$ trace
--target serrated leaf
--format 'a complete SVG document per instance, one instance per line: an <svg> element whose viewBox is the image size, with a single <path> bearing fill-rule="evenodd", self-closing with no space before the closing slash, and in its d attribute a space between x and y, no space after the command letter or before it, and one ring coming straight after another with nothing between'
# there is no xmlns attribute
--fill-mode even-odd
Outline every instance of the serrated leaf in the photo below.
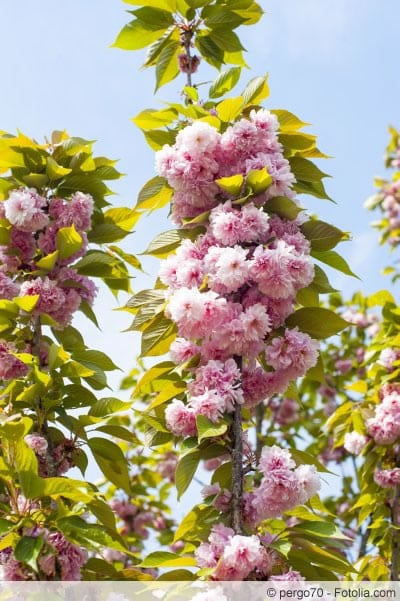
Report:
<svg viewBox="0 0 400 601"><path fill-rule="evenodd" d="M58 180L71 173L72 169L63 167L57 163L54 159L48 156L46 160L46 174L50 180Z"/></svg>
<svg viewBox="0 0 400 601"><path fill-rule="evenodd" d="M37 570L37 560L44 543L42 536L33 537L31 536L24 536L20 538L14 549L14 555L16 560L25 563L30 566L33 570Z"/></svg>
<svg viewBox="0 0 400 601"><path fill-rule="evenodd" d="M200 459L200 452L197 450L185 454L179 461L176 468L175 477L175 482L177 490L178 496L178 500L181 498L182 494L186 491L190 484L197 469Z"/></svg>
<svg viewBox="0 0 400 601"><path fill-rule="evenodd" d="M234 67L220 73L209 89L209 97L214 99L222 96L231 91L235 86L239 80L241 72L241 67Z"/></svg>
<svg viewBox="0 0 400 601"><path fill-rule="evenodd" d="M340 256L337 252L332 250L324 251L316 251L312 250L311 255L316 259L334 268L343 273L354 277L360 279L357 275L353 273L344 258Z"/></svg>
<svg viewBox="0 0 400 601"><path fill-rule="evenodd" d="M70 257L80 250L83 244L83 240L80 234L76 230L74 225L69 226L71 227L60 228L57 233L57 249L59 252L59 258L63 260Z"/></svg>
<svg viewBox="0 0 400 601"><path fill-rule="evenodd" d="M142 563L138 564L141 567L147 568L156 567L161 567L166 568L166 567L189 566L196 566L197 564L196 560L192 557L187 557L178 555L170 552L164 551L158 551L151 553L144 559Z"/></svg>
<svg viewBox="0 0 400 601"><path fill-rule="evenodd" d="M156 92L159 88L173 80L179 73L178 55L179 53L180 45L179 41L169 40L162 49L156 64L156 85L155 90Z"/></svg>
<svg viewBox="0 0 400 601"><path fill-rule="evenodd" d="M148 181L139 192L137 203L135 208L141 210L153 210L161 208L170 202L173 194L173 189L169 186L164 178L157 176Z"/></svg>
<svg viewBox="0 0 400 601"><path fill-rule="evenodd" d="M240 114L242 109L243 103L243 98L240 96L233 98L229 98L219 103L216 107L217 114L219 119L224 122L230 122L235 120Z"/></svg>
<svg viewBox="0 0 400 601"><path fill-rule="evenodd" d="M215 181L221 189L235 196L239 195L244 181L244 176L240 174L231 176L220 178Z"/></svg>
<svg viewBox="0 0 400 601"><path fill-rule="evenodd" d="M247 106L251 104L258 104L262 101L269 96L269 88L267 82L267 76L258 76L249 81L244 90L242 94L243 101L243 105Z"/></svg>
<svg viewBox="0 0 400 601"><path fill-rule="evenodd" d="M53 270L57 262L59 255L59 251L56 251L52 253L47 255L41 259L35 262L36 267L46 271L49 271Z"/></svg>
<svg viewBox="0 0 400 601"><path fill-rule="evenodd" d="M28 313L32 312L35 307L39 301L40 295L30 295L28 296L20 297L16 297L14 298L14 302L19 308Z"/></svg>
<svg viewBox="0 0 400 601"><path fill-rule="evenodd" d="M296 219L299 213L305 210L301 207L300 207L292 200L286 197L275 197L268 200L264 206L264 209L266 212L275 214L282 218L292 220Z"/></svg>
<svg viewBox="0 0 400 601"><path fill-rule="evenodd" d="M290 328L298 327L302 331L317 339L325 339L339 332L350 325L350 324L335 313L328 309L317 307L299 309L287 318L286 325Z"/></svg>
<svg viewBox="0 0 400 601"><path fill-rule="evenodd" d="M301 230L304 235L311 243L311 249L318 251L327 251L333 249L340 241L348 239L349 235L332 225L323 221L315 220L310 220L302 224Z"/></svg>
<svg viewBox="0 0 400 601"><path fill-rule="evenodd" d="M105 477L118 487L123 489L129 494L131 490L130 478L125 457L120 448L108 439L95 437L90 439L88 443L98 466L103 473Z"/></svg>
<svg viewBox="0 0 400 601"><path fill-rule="evenodd" d="M199 444L203 439L220 436L226 432L229 426L224 422L220 423L215 423L210 421L209 419L202 415L196 415L196 421L198 433L198 438Z"/></svg>
<svg viewBox="0 0 400 601"><path fill-rule="evenodd" d="M274 109L270 111L278 118L281 132L292 132L301 129L305 126L310 124L301 120L295 115L289 111L282 109Z"/></svg>
<svg viewBox="0 0 400 601"><path fill-rule="evenodd" d="M135 19L123 27L112 46L118 48L125 50L136 50L141 49L155 42L162 35L165 28L161 27L160 29L156 30L150 28L144 23L136 19Z"/></svg>
<svg viewBox="0 0 400 601"><path fill-rule="evenodd" d="M246 177L246 183L251 187L253 194L260 194L263 192L272 184L273 180L272 176L268 172L266 168L256 170L250 170Z"/></svg>

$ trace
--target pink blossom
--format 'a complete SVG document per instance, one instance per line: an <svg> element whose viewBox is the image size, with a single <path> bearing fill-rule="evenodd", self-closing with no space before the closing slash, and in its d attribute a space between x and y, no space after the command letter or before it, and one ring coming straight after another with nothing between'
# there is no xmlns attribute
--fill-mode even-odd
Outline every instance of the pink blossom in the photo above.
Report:
<svg viewBox="0 0 400 601"><path fill-rule="evenodd" d="M359 455L361 453L368 442L368 438L365 436L355 431L349 432L351 433L346 433L344 437L344 448L350 453L355 455Z"/></svg>
<svg viewBox="0 0 400 601"><path fill-rule="evenodd" d="M395 468L391 469L387 469L383 470L376 469L374 473L374 480L377 484L383 488L389 488L394 487L400 484L400 468Z"/></svg>
<svg viewBox="0 0 400 601"><path fill-rule="evenodd" d="M279 470L289 470L295 468L295 463L291 457L289 450L281 448L275 445L271 447L264 447L262 450L259 462L259 468L264 475L267 476L272 472Z"/></svg>
<svg viewBox="0 0 400 601"><path fill-rule="evenodd" d="M74 193L68 201L57 198L50 200L49 213L53 220L54 219L58 228L71 227L73 224L77 230L81 232L90 230L91 224L91 217L93 212L94 204L92 196L78 191Z"/></svg>
<svg viewBox="0 0 400 601"><path fill-rule="evenodd" d="M41 210L47 206L47 200L39 195L35 189L22 188L11 191L8 199L4 202L5 214L10 223L20 230L27 232L35 232L44 228L48 224L49 219L46 213Z"/></svg>
<svg viewBox="0 0 400 601"><path fill-rule="evenodd" d="M206 390L202 395L194 396L190 399L189 407L193 409L195 415L203 415L212 422L217 423L223 415L223 414L226 409L224 399L219 396L217 390Z"/></svg>
<svg viewBox="0 0 400 601"><path fill-rule="evenodd" d="M18 295L20 288L19 283L15 282L1 271L0 272L0 299L11 299Z"/></svg>
<svg viewBox="0 0 400 601"><path fill-rule="evenodd" d="M28 446L32 448L37 455L44 457L46 454L48 447L48 443L46 439L42 436L38 434L28 434L24 439Z"/></svg>
<svg viewBox="0 0 400 601"><path fill-rule="evenodd" d="M199 353L199 347L195 344L183 338L178 337L171 345L170 349L170 353L172 361L177 364L180 364L190 360L194 356Z"/></svg>
<svg viewBox="0 0 400 601"><path fill-rule="evenodd" d="M115 498L110 501L110 508L116 513L118 517L125 520L125 519L133 517L138 513L138 507L126 500Z"/></svg>
<svg viewBox="0 0 400 601"><path fill-rule="evenodd" d="M77 273L75 269L67 267L62 267L57 274L57 280L60 286L68 298L68 290L72 290L78 294L81 300L86 302L91 306L92 306L98 290L94 282L86 276ZM69 305L77 303L76 299L67 301Z"/></svg>
<svg viewBox="0 0 400 601"><path fill-rule="evenodd" d="M32 232L28 232L19 230L12 226L10 237L9 248L17 251L21 261L25 263L31 261L35 254L36 250L36 246L34 236Z"/></svg>
<svg viewBox="0 0 400 601"><path fill-rule="evenodd" d="M317 363L319 343L308 335L295 328L291 330L286 329L283 337L276 337L266 349L266 360L275 370L286 369L290 370L293 378L303 375L309 369Z"/></svg>
<svg viewBox="0 0 400 601"><path fill-rule="evenodd" d="M29 372L29 367L14 355L16 351L12 344L8 343L3 340L0 340L0 379L4 380L17 379L25 376Z"/></svg>
<svg viewBox="0 0 400 601"><path fill-rule="evenodd" d="M274 419L279 425L284 426L296 422L299 418L298 412L299 406L296 400L289 398L284 398L281 400L277 400L269 404L274 413Z"/></svg>
<svg viewBox="0 0 400 601"><path fill-rule="evenodd" d="M182 401L174 399L166 408L165 415L167 427L177 436L191 436L195 435L197 430L196 425L195 413L193 409L184 405Z"/></svg>
<svg viewBox="0 0 400 601"><path fill-rule="evenodd" d="M335 363L335 367L340 374L343 375L349 372L352 368L352 360L350 359L338 359Z"/></svg>
<svg viewBox="0 0 400 601"><path fill-rule="evenodd" d="M87 560L87 552L67 540L64 535L58 532L53 532L48 535L48 542L56 550L56 559L61 571L61 580L71 580L76 581L81 579L80 569Z"/></svg>
<svg viewBox="0 0 400 601"><path fill-rule="evenodd" d="M374 439L376 443L382 445L393 444L400 435L400 394L396 391L394 391L385 396L380 404L376 407L374 417L367 419L366 423L368 432Z"/></svg>
<svg viewBox="0 0 400 601"><path fill-rule="evenodd" d="M305 581L305 579L300 573L300 572L292 570L289 570L289 571L280 575L271 575L269 578L270 581L282 582L289 581L287 582L292 581L296 582L301 581Z"/></svg>
<svg viewBox="0 0 400 601"><path fill-rule="evenodd" d="M211 291L202 293L196 289L181 288L172 295L169 301L167 312L172 319L177 323L181 335L187 338L198 338L206 335L217 329L223 322L226 314L227 302L225 298L219 297L216 293Z"/></svg>
<svg viewBox="0 0 400 601"><path fill-rule="evenodd" d="M247 250L237 245L232 248L228 247L211 247L208 252L204 261L205 269L208 275L208 284L211 289L223 294L227 293L234 292L244 285L249 275L249 264L246 262Z"/></svg>
<svg viewBox="0 0 400 601"><path fill-rule="evenodd" d="M39 295L39 299L33 313L47 313L51 315L63 308L66 301L66 296L64 293L54 280L50 280L47 276L43 278L37 278L23 282L21 286L20 293L21 296Z"/></svg>

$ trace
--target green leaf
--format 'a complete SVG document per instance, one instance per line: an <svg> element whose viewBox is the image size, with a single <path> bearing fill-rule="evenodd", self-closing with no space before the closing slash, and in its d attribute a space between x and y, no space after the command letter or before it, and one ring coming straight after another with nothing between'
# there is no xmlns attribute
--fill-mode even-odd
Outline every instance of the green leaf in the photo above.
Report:
<svg viewBox="0 0 400 601"><path fill-rule="evenodd" d="M152 401L147 410L149 411L165 403L169 400L183 393L186 389L186 383L182 381L174 381L162 387L163 388L159 393Z"/></svg>
<svg viewBox="0 0 400 601"><path fill-rule="evenodd" d="M272 176L269 174L266 168L258 170L250 170L246 177L246 182L252 190L254 194L260 194L263 192L272 184L273 180Z"/></svg>
<svg viewBox="0 0 400 601"><path fill-rule="evenodd" d="M226 99L219 103L216 107L218 117L224 122L230 122L235 120L240 114L242 109L243 103L243 99L240 95L239 97L231 98Z"/></svg>
<svg viewBox="0 0 400 601"><path fill-rule="evenodd" d="M229 92L234 88L238 81L240 77L241 71L241 67L234 67L227 70L221 72L211 86L209 90L209 97L214 99L222 96Z"/></svg>
<svg viewBox="0 0 400 601"><path fill-rule="evenodd" d="M14 550L15 560L25 563L30 566L33 570L37 570L37 559L43 546L44 542L42 536L33 537L29 536L24 536L20 538Z"/></svg>
<svg viewBox="0 0 400 601"><path fill-rule="evenodd" d="M311 243L311 249L318 251L327 251L333 249L340 241L348 239L349 235L332 225L323 221L315 220L310 220L301 225L301 230L304 235Z"/></svg>
<svg viewBox="0 0 400 601"><path fill-rule="evenodd" d="M113 415L116 413L129 410L131 407L131 403L122 401L119 399L112 397L98 399L91 407L89 411L88 415L96 417L104 417L109 415Z"/></svg>
<svg viewBox="0 0 400 601"><path fill-rule="evenodd" d="M52 271L54 268L56 264L59 257L59 251L56 251L52 253L47 255L41 259L35 262L35 265L39 268L46 271Z"/></svg>
<svg viewBox="0 0 400 601"><path fill-rule="evenodd" d="M119 488L121 488L130 494L131 490L130 478L125 457L120 448L114 443L107 439L94 437L90 439L88 444L93 454L95 460L101 471L103 472L104 476Z"/></svg>
<svg viewBox="0 0 400 601"><path fill-rule="evenodd" d="M221 189L230 194L236 196L240 194L244 179L244 176L240 174L231 176L220 178L215 181Z"/></svg>
<svg viewBox="0 0 400 601"><path fill-rule="evenodd" d="M393 296L389 291L385 290L381 290L369 296L367 300L368 307L383 306L387 303L391 303L396 304L396 302Z"/></svg>
<svg viewBox="0 0 400 601"><path fill-rule="evenodd" d="M243 105L246 106L253 104L258 104L262 101L269 96L269 88L267 82L267 76L258 76L249 81L244 90L242 94L243 101Z"/></svg>
<svg viewBox="0 0 400 601"><path fill-rule="evenodd" d="M72 172L72 169L68 168L65 168L58 164L55 160L48 156L46 160L46 174L50 180L55 180L60 179Z"/></svg>
<svg viewBox="0 0 400 601"><path fill-rule="evenodd" d="M159 258L163 258L167 256L180 245L182 239L188 237L193 240L198 235L203 232L203 228L194 228L190 230L170 230L159 235L153 240L143 254L148 254Z"/></svg>
<svg viewBox="0 0 400 601"><path fill-rule="evenodd" d="M288 198L284 197L275 197L268 200L264 206L264 210L269 213L275 214L282 218L292 220L296 219L299 213L305 210L301 207L300 207L292 200Z"/></svg>
<svg viewBox="0 0 400 601"><path fill-rule="evenodd" d="M224 61L224 52L215 42L210 36L201 31L196 37L195 44L199 51L202 57L210 64L216 68L219 69L221 65Z"/></svg>
<svg viewBox="0 0 400 601"><path fill-rule="evenodd" d="M222 51L227 52L235 52L245 50L245 49L241 43L239 38L236 33L229 29L225 26L220 26L218 27L213 27L208 33L210 40L214 42Z"/></svg>
<svg viewBox="0 0 400 601"><path fill-rule="evenodd" d="M160 110L146 109L142 111L135 117L132 120L140 129L145 130L159 129L172 123L176 120L177 116L177 110L170 108Z"/></svg>
<svg viewBox="0 0 400 601"><path fill-rule="evenodd" d="M192 557L187 557L178 555L170 552L164 551L158 551L151 553L144 559L142 563L138 564L139 567L149 568L154 567L161 567L165 568L167 567L190 566L196 566L197 564L196 560Z"/></svg>
<svg viewBox="0 0 400 601"><path fill-rule="evenodd" d="M150 28L158 31L158 30L167 28L172 25L173 25L174 21L173 15L172 15L170 10L164 10L164 8L149 6L147 3L138 9L132 12L141 22L146 24Z"/></svg>
<svg viewBox="0 0 400 601"><path fill-rule="evenodd" d="M109 357L104 353L100 351L87 349L79 349L72 354L73 358L84 365L89 365L89 367L92 365L99 367L105 371L111 371L119 369Z"/></svg>
<svg viewBox="0 0 400 601"><path fill-rule="evenodd" d="M306 150L315 147L315 143L316 139L314 135L302 133L281 133L279 136L279 140L285 148L296 151L301 150Z"/></svg>
<svg viewBox="0 0 400 601"><path fill-rule="evenodd" d="M296 179L309 182L319 181L326 177L330 177L329 175L323 172L311 161L307 159L297 156L289 157L289 161L292 173L295 175Z"/></svg>
<svg viewBox="0 0 400 601"><path fill-rule="evenodd" d="M170 40L165 45L162 50L157 61L156 68L156 86L155 90L156 92L159 88L173 80L180 73L179 69L178 56L181 45L178 41Z"/></svg>
<svg viewBox="0 0 400 601"><path fill-rule="evenodd" d="M39 301L40 295L30 295L32 296L28 296L18 297L14 298L14 303L24 311L28 313L32 312L35 307Z"/></svg>
<svg viewBox="0 0 400 601"><path fill-rule="evenodd" d="M148 47L145 60L143 67L149 67L155 65L159 57L161 52L164 48L170 39L179 39L179 31L175 28L170 27L156 40Z"/></svg>
<svg viewBox="0 0 400 601"><path fill-rule="evenodd" d="M210 421L209 419L202 415L196 415L196 421L198 433L198 439L199 443L204 439L213 437L217 437L222 435L226 432L228 428L227 424L223 422L216 424Z"/></svg>
<svg viewBox="0 0 400 601"><path fill-rule="evenodd" d="M161 27L155 30L146 23L144 23L137 19L134 19L121 30L112 46L118 48L125 50L136 50L144 48L159 39L163 33L165 28Z"/></svg>
<svg viewBox="0 0 400 601"><path fill-rule="evenodd" d="M181 498L182 494L186 491L190 484L197 469L200 459L200 453L198 450L194 450L181 457L177 465L175 475L175 482L178 494L178 500Z"/></svg>
<svg viewBox="0 0 400 601"><path fill-rule="evenodd" d="M360 279L357 275L353 273L344 258L340 256L337 252L332 250L324 251L316 251L312 250L311 255L316 259L330 266L343 273L354 277Z"/></svg>
<svg viewBox="0 0 400 601"><path fill-rule="evenodd" d="M76 230L74 225L59 229L57 233L57 249L59 252L59 258L63 260L68 258L75 254L82 247L83 241L81 236Z"/></svg>
<svg viewBox="0 0 400 601"><path fill-rule="evenodd" d="M298 327L302 331L317 339L324 339L333 335L339 332L350 325L349 323L333 312L324 308L314 307L310 308L300 308L287 318L286 325L290 328Z"/></svg>
<svg viewBox="0 0 400 601"><path fill-rule="evenodd" d="M281 109L274 109L270 111L278 118L281 132L291 132L299 130L305 126L310 124L301 120L295 115L287 110Z"/></svg>
<svg viewBox="0 0 400 601"><path fill-rule="evenodd" d="M142 333L141 350L141 356L156 356L164 354L168 351L170 346L176 335L176 325L170 320L166 318L163 314L158 314Z"/></svg>
<svg viewBox="0 0 400 601"><path fill-rule="evenodd" d="M141 210L150 209L148 210L153 210L161 208L170 202L174 191L169 187L164 178L157 176L147 182L139 192L137 203L135 208Z"/></svg>

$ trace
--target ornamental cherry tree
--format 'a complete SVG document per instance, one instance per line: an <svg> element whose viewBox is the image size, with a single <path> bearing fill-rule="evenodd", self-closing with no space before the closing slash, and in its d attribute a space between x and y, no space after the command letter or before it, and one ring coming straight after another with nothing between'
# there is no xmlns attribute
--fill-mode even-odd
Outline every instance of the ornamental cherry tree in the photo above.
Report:
<svg viewBox="0 0 400 601"><path fill-rule="evenodd" d="M99 278L114 292L131 289L127 264L140 265L136 258L125 253L112 243L122 240L130 231L138 216L132 209L110 207L107 197L111 192L105 182L120 177L113 160L93 155L92 142L56 131L48 142L41 144L21 134L14 136L5 133L0 137L1 189L0 218L0 329L0 431L0 518L1 536L0 565L3 580L79 580L84 570L87 576L101 576L94 556L107 548L130 554L129 548L117 529L114 514L99 488L84 478L89 459L94 459L102 474L117 487L132 493L128 464L122 450L110 437L116 436L122 446L136 439L124 425L118 413L131 407L117 398L102 395L107 386L106 372L117 368L105 353L87 347L81 334L71 323L75 312L80 311L97 324L93 303L98 289L93 277ZM69 471L74 467L80 469L81 477L71 478Z"/></svg>
<svg viewBox="0 0 400 601"><path fill-rule="evenodd" d="M310 159L326 156L316 147L316 137L301 131L305 123L286 110L268 110L259 104L269 95L265 77L252 78L240 95L222 99L238 82L244 63L241 44L233 29L256 22L263 13L257 3L250 1L233 5L223 2L155 2L150 6L128 1L141 7L132 11L134 18L118 35L115 45L130 51L150 45L145 64L156 68L157 88L175 78L180 71L186 74L183 103L170 103L162 110L144 109L134 120L156 153L156 176L140 190L136 210L145 212L171 203L171 216L177 228L162 234L150 243L146 253L163 259L155 287L135 294L125 308L135 316L131 328L142 332L142 358L170 354L170 358L152 366L138 383L137 393L151 380L157 393L141 415L153 433L153 447L172 439L181 448L175 478L179 498L189 487L201 461L212 471L211 483L203 490L204 499L181 521L174 540L184 544L180 554L151 553L141 566L196 566L196 577L214 580L252 580L318 578L336 579L336 573L351 574L352 567L339 552L339 533L318 498L320 482L316 467L322 466L312 454L274 443L274 436L265 436L265 401L296 390L296 380L305 374L320 379L319 341L345 328L349 323L330 309L319 306L318 294L332 291L328 278L316 260L351 274L346 262L332 249L349 236L335 227L306 214L296 194L328 198L321 180L325 175ZM209 90L209 98L201 100L194 76L202 59L218 69L226 62L237 66L221 72ZM324 526L313 530L307 520L293 525L282 519L284 513L308 503ZM167 575L171 579L192 579L189 571L174 570ZM302 557L306 549L309 562L308 572L300 575L305 563ZM192 54L195 46L200 56ZM229 21L232 31L225 30Z"/></svg>

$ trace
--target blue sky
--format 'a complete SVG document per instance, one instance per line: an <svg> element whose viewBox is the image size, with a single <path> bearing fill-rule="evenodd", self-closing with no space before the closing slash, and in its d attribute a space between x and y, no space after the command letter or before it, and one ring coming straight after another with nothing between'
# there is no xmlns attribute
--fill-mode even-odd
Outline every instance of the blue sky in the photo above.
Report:
<svg viewBox="0 0 400 601"><path fill-rule="evenodd" d="M368 293L389 285L389 281L379 276L379 270L391 260L387 250L378 248L377 233L368 226L373 216L362 207L363 201L373 192L372 177L383 173L383 154L387 141L387 125L399 125L398 29L400 5L396 0L270 0L261 3L267 13L258 25L242 29L242 40L248 51L247 60L252 69L243 79L268 72L271 91L266 107L288 109L313 125L308 130L318 135L320 148L334 158L319 165L334 177L325 185L337 204L304 198L303 204L322 218L352 232L353 240L342 245L341 250L363 281L332 275L332 282L348 294L358 288ZM2 60L1 128L14 133L17 128L39 140L54 129L66 129L70 134L98 140L97 153L120 159L119 168L128 175L113 186L120 196L114 198L117 204L134 206L139 188L153 175L154 155L129 119L144 108L161 106L163 100L177 100L179 92L176 85L164 87L154 99L154 73L138 70L145 54L119 51L108 47L129 17L124 11L129 7L118 0L70 0L66 2L19 0L3 0L0 45ZM88 344L106 350L125 371L133 365L138 349L138 339L131 333L119 334L131 321L128 314L110 312L118 305L108 292L102 292L97 305L103 330L99 332L80 319L77 323L85 331ZM126 248L137 254L158 231L170 228L165 213L139 223ZM138 277L133 283L135 290L151 286L157 270L157 261L148 261L149 278Z"/></svg>

